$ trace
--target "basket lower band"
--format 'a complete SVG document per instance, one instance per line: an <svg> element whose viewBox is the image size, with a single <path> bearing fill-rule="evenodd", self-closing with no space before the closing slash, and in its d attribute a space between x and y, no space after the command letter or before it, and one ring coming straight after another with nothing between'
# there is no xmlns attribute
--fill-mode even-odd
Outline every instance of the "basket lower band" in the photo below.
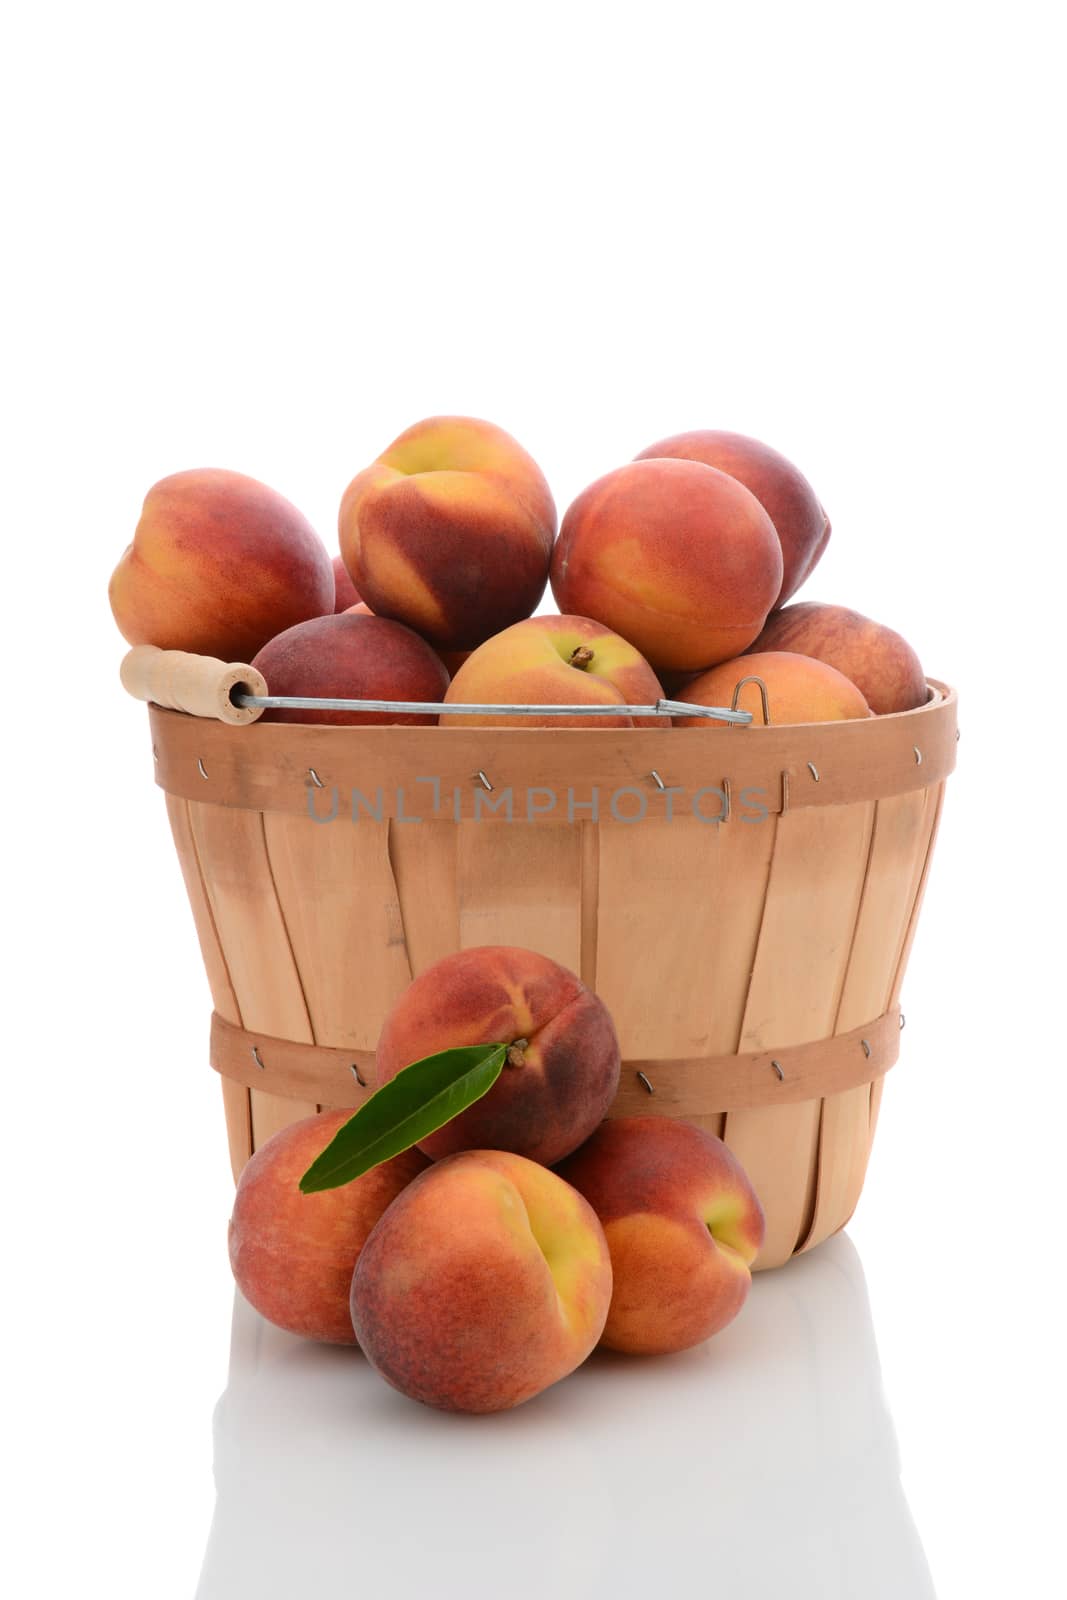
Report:
<svg viewBox="0 0 1067 1600"><path fill-rule="evenodd" d="M656 1112L676 1116L710 1116L720 1112L815 1100L875 1081L895 1063L899 1052L900 1014L896 1008L845 1034L758 1052L689 1059L624 1060L612 1116ZM243 1030L212 1013L209 1062L222 1076L253 1089L330 1108L359 1107L373 1092L374 1053L301 1043Z"/></svg>

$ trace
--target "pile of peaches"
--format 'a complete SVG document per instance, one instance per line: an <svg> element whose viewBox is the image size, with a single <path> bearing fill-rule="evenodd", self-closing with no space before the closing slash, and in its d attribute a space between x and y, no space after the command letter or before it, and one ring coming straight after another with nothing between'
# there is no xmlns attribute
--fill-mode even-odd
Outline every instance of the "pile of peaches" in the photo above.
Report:
<svg viewBox="0 0 1067 1600"><path fill-rule="evenodd" d="M375 1057L375 1094L385 1093L412 1064L460 1046L506 1044L507 1064L485 1093L409 1147L400 1138L390 1155L349 1182L309 1193L301 1186L353 1113L323 1112L279 1131L254 1154L240 1177L230 1227L230 1257L237 1283L251 1304L277 1326L312 1339L359 1346L373 1367L401 1393L444 1410L486 1413L520 1405L576 1369L598 1345L643 1356L684 1350L715 1335L741 1311L765 1228L761 1204L738 1161L720 1140L691 1123L655 1115L604 1120L619 1086L619 1042L607 1007L574 974L541 954L522 948L491 946L459 952L424 970L403 993L384 1022Z"/></svg>
<svg viewBox="0 0 1067 1600"><path fill-rule="evenodd" d="M788 602L815 567L830 537L830 522L809 482L785 457L761 442L731 432L699 430L664 439L587 487L569 507L559 531L552 494L536 462L509 434L485 421L437 416L406 429L343 493L339 515L340 555L333 558L299 510L266 485L230 471L178 472L150 489L136 533L110 580L111 609L126 640L255 664L274 695L443 704L441 714L275 709L268 718L309 722L503 722L503 717L449 716L448 705L651 705L667 693L704 706L729 706L742 676L762 679L774 723L825 721L907 710L923 704L929 693L917 654L895 631L842 606ZM551 721L622 727L643 719L602 714ZM749 683L735 702L761 720L758 687ZM560 614L532 616L549 582Z"/></svg>

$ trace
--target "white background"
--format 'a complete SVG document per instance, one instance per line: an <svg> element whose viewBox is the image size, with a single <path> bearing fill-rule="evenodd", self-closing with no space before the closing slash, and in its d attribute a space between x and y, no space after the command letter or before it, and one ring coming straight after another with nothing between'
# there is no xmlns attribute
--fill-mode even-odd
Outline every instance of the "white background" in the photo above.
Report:
<svg viewBox="0 0 1067 1600"><path fill-rule="evenodd" d="M1063 547L1062 88L1048 5L850 5L124 5L25 5L6 31L0 112L5 120L5 907L4 1363L12 1594L193 1595L213 1515L212 1410L226 1383L232 1296L224 1245L230 1188L217 1083L206 1065L207 990L151 764L144 712L121 695L105 585L155 478L189 465L227 465L263 478L300 504L331 545L341 489L407 423L441 409L487 416L513 431L545 468L562 509L585 483L672 430L723 425L765 437L802 465L831 513L835 536L806 597L851 604L902 630L933 673L961 687L962 744L904 998L909 1027L887 1090L867 1191L846 1239L758 1285L744 1319L706 1351L653 1367L595 1364L540 1403L486 1425L422 1413L331 1352L297 1350L238 1315L233 1378L219 1417L219 1516L201 1593L240 1599L336 1588L375 1596L702 1593L867 1597L927 1595L922 1549L940 1599L1057 1592L1062 1469L1063 811ZM842 1392L868 1400L841 1417Z"/></svg>

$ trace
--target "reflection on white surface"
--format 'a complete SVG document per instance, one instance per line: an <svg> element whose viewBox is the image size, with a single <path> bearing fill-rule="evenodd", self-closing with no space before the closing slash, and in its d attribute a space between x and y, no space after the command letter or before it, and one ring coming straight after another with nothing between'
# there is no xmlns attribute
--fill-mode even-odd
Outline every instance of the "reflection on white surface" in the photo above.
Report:
<svg viewBox="0 0 1067 1600"><path fill-rule="evenodd" d="M876 1347L861 1262L846 1236L785 1268L759 1277L738 1322L705 1346L677 1357L645 1360L598 1354L576 1375L514 1412L483 1418L440 1415L389 1390L358 1353L306 1344L267 1325L236 1296L229 1382L215 1416L216 1509L198 1592L199 1600L262 1600L330 1592L403 1600L428 1593L472 1599L668 1597L693 1589L726 1599L925 1600L935 1592L901 1486L895 1439L881 1391Z"/></svg>

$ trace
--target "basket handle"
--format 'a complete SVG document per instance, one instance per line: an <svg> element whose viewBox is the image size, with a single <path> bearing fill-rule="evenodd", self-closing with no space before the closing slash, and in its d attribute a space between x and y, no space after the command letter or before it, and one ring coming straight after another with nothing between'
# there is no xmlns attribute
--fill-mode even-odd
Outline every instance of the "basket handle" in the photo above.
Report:
<svg viewBox="0 0 1067 1600"><path fill-rule="evenodd" d="M748 726L753 714L735 707L710 707L662 698L651 704L495 704L476 704L271 695L263 675L249 664L225 663L214 658L143 645L132 648L121 663L120 677L130 695L161 707L240 726L254 722L269 708L353 711L377 715L381 714L470 716L614 718L625 714L647 718L697 717L735 726Z"/></svg>
<svg viewBox="0 0 1067 1600"><path fill-rule="evenodd" d="M130 649L121 664L120 675L123 686L133 697L162 707L235 725L245 725L256 721L262 715L263 707L235 704L232 696L236 689L258 697L267 695L268 689L263 674L249 664L227 663L211 657L171 650L163 650L151 645L141 645Z"/></svg>

